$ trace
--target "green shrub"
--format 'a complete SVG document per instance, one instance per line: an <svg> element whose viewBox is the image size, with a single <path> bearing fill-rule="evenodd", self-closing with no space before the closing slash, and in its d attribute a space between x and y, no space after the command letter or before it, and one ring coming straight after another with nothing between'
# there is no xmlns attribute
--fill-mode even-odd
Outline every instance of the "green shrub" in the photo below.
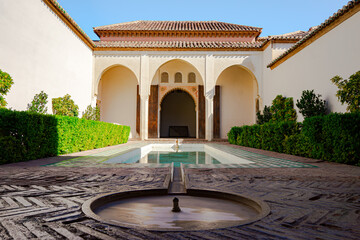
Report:
<svg viewBox="0 0 360 240"><path fill-rule="evenodd" d="M59 141L58 154L62 154L75 152L104 147L127 142L130 131L130 127L113 124L108 123L77 118L73 117L61 116L57 116L57 121L58 135Z"/></svg>
<svg viewBox="0 0 360 240"><path fill-rule="evenodd" d="M325 141L323 133L323 121L324 117L320 116L314 116L316 117L306 118L303 123L302 134L308 138L312 146L312 150L311 151L310 156L317 159L323 159L324 157L324 149L323 142Z"/></svg>
<svg viewBox="0 0 360 240"><path fill-rule="evenodd" d="M33 100L32 101L30 105L29 103L27 107L28 111L32 112L45 114L47 113L47 109L46 105L48 101L48 96L45 92L41 91L40 93L35 95Z"/></svg>
<svg viewBox="0 0 360 240"><path fill-rule="evenodd" d="M2 108L0 112L0 163L8 163L43 158L68 153L93 149L127 142L131 127L102 122L81 119L74 117L62 116L44 115L36 113L13 111Z"/></svg>
<svg viewBox="0 0 360 240"><path fill-rule="evenodd" d="M227 137L228 135L228 140L230 144L236 144L237 138L239 134L240 136L242 129L241 127L234 126L236 127L232 127L230 131L228 132Z"/></svg>
<svg viewBox="0 0 360 240"><path fill-rule="evenodd" d="M263 125L262 126L262 148L266 150L274 151L282 153L286 152L285 151L285 139L290 136L293 135L299 131L299 124L294 121L284 121L280 122L270 122Z"/></svg>
<svg viewBox="0 0 360 240"><path fill-rule="evenodd" d="M56 128L56 118L53 116L43 115L35 113L13 111L5 109L0 109L0 153L1 151L0 160L1 163L10 162L26 161L31 159L42 158L56 155L56 147L57 149L56 141L57 137Z"/></svg>
<svg viewBox="0 0 360 240"><path fill-rule="evenodd" d="M270 109L270 107L265 105L263 112L263 113L262 115L260 111L259 111L255 114L257 115L257 119L256 123L259 124L263 124L270 121L272 119L272 115Z"/></svg>
<svg viewBox="0 0 360 240"><path fill-rule="evenodd" d="M296 111L294 108L293 98L288 98L284 97L281 95L277 95L275 99L272 101L272 105L270 109L272 116L271 122L272 121L296 121L297 117L296 115Z"/></svg>
<svg viewBox="0 0 360 240"><path fill-rule="evenodd" d="M262 125L257 125L238 127L233 127L228 134L230 143L250 147L307 157L360 166L360 113L347 113L345 114L333 113L328 115L306 118L302 124L294 121L274 122L269 122Z"/></svg>
<svg viewBox="0 0 360 240"><path fill-rule="evenodd" d="M68 116L72 116L77 117L79 113L78 112L78 107L71 98L72 97L68 94L67 93L64 97L54 98L52 100L52 110L54 115Z"/></svg>
<svg viewBox="0 0 360 240"><path fill-rule="evenodd" d="M296 106L299 108L299 112L306 118L310 117L317 116L325 115L327 110L326 107L326 101L321 99L321 95L320 94L316 95L313 90L304 90L300 99L301 100L297 100Z"/></svg>
<svg viewBox="0 0 360 240"><path fill-rule="evenodd" d="M9 74L0 70L0 108L3 107L5 107L7 104L4 97L9 91L14 82Z"/></svg>
<svg viewBox="0 0 360 240"><path fill-rule="evenodd" d="M266 123L262 125L257 125L257 124L250 126L236 127L236 130L232 128L232 133L228 135L235 138L234 132L236 132L236 141L229 138L229 143L234 142L238 145L256 148L273 151L281 152L285 152L285 139L299 132L299 124L293 121L288 121L284 122L272 122Z"/></svg>
<svg viewBox="0 0 360 240"><path fill-rule="evenodd" d="M288 135L285 139L285 149L284 153L300 156L307 157L312 157L311 152L312 154L312 146L309 139L307 137L300 133L296 133L296 134L289 136Z"/></svg>
<svg viewBox="0 0 360 240"><path fill-rule="evenodd" d="M336 113L321 117L316 117L305 119L302 133L310 140L310 144L314 146L312 154L315 158L320 158L324 160L355 165L360 166L360 113L347 113L345 114Z"/></svg>
<svg viewBox="0 0 360 240"><path fill-rule="evenodd" d="M84 119L98 121L100 121L100 110L97 106L95 107L90 106L92 105L88 105L85 111L84 113L83 111L82 118Z"/></svg>
<svg viewBox="0 0 360 240"><path fill-rule="evenodd" d="M336 95L342 104L346 103L348 106L347 105L347 110L351 112L360 112L360 71L359 71L354 74L350 76L348 80L347 79L343 80L341 77L337 76L333 77L331 80L339 89Z"/></svg>

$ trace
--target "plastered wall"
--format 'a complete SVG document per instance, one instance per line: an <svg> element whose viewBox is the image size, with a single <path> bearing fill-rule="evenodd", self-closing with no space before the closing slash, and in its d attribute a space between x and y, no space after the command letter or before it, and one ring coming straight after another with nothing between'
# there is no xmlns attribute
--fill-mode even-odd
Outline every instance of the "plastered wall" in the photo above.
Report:
<svg viewBox="0 0 360 240"><path fill-rule="evenodd" d="M8 103L7 107L19 110L26 110L27 104L31 102L35 94L40 93L41 90L45 91L49 96L48 112L51 113L51 98L61 97L69 93L79 107L81 112L85 110L87 105L91 104L91 97L92 69L93 65L92 54L92 50L75 35L48 7L42 0L0 0L0 69L10 74L14 80L14 84L6 97Z"/></svg>
<svg viewBox="0 0 360 240"><path fill-rule="evenodd" d="M329 107L333 112L342 112L346 111L346 106L340 104L335 95L338 88L331 83L330 79L336 75L339 75L345 78L360 70L360 32L358 28L360 21L360 14L359 12L330 31L272 70L265 66L264 73L264 104L271 105L271 101L275 98L277 94L282 94L287 97L293 97L295 101L300 98L303 90L309 90L314 89L316 94L321 94L323 98L328 101ZM269 55L269 48L264 53L264 60L270 64ZM303 118L301 114L297 115L300 122Z"/></svg>

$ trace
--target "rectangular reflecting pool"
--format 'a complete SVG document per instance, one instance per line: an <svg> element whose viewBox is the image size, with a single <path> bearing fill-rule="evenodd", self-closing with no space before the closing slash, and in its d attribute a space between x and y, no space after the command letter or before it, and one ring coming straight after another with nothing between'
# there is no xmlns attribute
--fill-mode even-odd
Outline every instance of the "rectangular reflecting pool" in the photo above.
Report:
<svg viewBox="0 0 360 240"><path fill-rule="evenodd" d="M222 144L212 143L199 143L179 144L178 149L174 143L154 143L141 142L133 144L121 145L114 149L100 152L88 155L65 160L48 165L54 166L69 167L92 167L115 168L128 167L144 168L142 167L159 168L168 167L172 165L178 166L182 164L184 168L314 168L315 166L305 163L282 159L243 150Z"/></svg>
<svg viewBox="0 0 360 240"><path fill-rule="evenodd" d="M249 164L254 162L239 157L204 144L182 144L178 146L171 144L151 144L138 148L130 150L120 155L111 158L103 163L139 163L162 164L170 164L174 163L174 166L180 166L180 164L195 164L199 165L208 164Z"/></svg>

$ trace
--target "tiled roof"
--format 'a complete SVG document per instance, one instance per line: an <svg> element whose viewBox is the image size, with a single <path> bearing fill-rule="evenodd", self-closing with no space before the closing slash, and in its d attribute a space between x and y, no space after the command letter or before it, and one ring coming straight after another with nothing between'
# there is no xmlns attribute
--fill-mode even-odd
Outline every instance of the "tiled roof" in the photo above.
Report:
<svg viewBox="0 0 360 240"><path fill-rule="evenodd" d="M326 28L340 17L342 16L357 5L360 4L360 0L353 0L348 2L348 4L343 7L343 8L339 10L326 20L320 25L316 27L311 28L309 32L305 36L286 51L278 57L271 62L271 63L267 65L268 68L272 66L277 62L294 51L310 39L316 35L322 30Z"/></svg>
<svg viewBox="0 0 360 240"><path fill-rule="evenodd" d="M280 35L275 35L264 37L259 37L258 39L259 41L264 40L298 40L302 39L304 36L308 34L308 32L306 31L300 31L299 29L299 31L288 33ZM312 27L311 29L313 29Z"/></svg>
<svg viewBox="0 0 360 240"><path fill-rule="evenodd" d="M179 48L184 49L253 49L260 48L265 45L267 41L255 42L232 42L210 41L100 41L95 43L97 48L131 48L135 49L140 48L152 48L175 49Z"/></svg>
<svg viewBox="0 0 360 240"><path fill-rule="evenodd" d="M94 29L95 33L97 31L111 30L109 31L250 31L261 32L261 28L241 25L222 22L214 21L146 21L141 20L137 21L129 22L115 24L96 27Z"/></svg>

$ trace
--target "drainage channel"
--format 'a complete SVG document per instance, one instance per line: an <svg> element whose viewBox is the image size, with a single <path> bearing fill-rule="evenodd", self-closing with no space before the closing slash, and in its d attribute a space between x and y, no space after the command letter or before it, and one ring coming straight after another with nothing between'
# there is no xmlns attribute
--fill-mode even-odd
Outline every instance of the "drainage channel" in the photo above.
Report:
<svg viewBox="0 0 360 240"><path fill-rule="evenodd" d="M171 170L171 177L168 189L168 193L171 194L185 194L186 192L185 182L185 178L183 165L181 162L180 167L176 167L175 168L174 163L172 163Z"/></svg>

